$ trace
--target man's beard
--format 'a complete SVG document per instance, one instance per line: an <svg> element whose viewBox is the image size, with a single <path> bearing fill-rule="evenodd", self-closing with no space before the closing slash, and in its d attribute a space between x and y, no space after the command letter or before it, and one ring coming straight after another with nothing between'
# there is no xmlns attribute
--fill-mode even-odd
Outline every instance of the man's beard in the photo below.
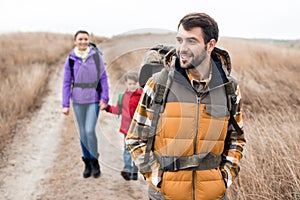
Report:
<svg viewBox="0 0 300 200"><path fill-rule="evenodd" d="M180 64L182 68L187 69L195 68L201 64L207 57L207 54L205 49L204 48L201 52L201 54L196 57L195 57L193 53L186 51L179 51L178 50L177 55L180 59ZM185 57L192 58L191 62L189 63L184 63L181 58L181 56Z"/></svg>

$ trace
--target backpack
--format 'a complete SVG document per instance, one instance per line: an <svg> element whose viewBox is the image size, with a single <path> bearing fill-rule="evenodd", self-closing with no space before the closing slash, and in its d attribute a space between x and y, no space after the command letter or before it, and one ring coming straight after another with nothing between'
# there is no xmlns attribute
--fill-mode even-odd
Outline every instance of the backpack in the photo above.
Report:
<svg viewBox="0 0 300 200"><path fill-rule="evenodd" d="M143 88L147 81L153 74L157 72L161 72L159 76L158 80L156 84L156 90L154 96L153 113L150 131L149 136L146 147L145 163L149 162L150 152L153 147L154 137L155 139L157 125L159 117L159 113L162 113L164 110L165 101L167 97L170 87L172 83L173 70L169 66L171 65L172 59L175 54L175 47L170 45L158 44L150 49L145 55L140 69L139 76L139 83ZM237 85L237 82L230 76L231 68L231 64L229 54L225 51L215 47L212 53L212 58L215 56L221 55L226 58L221 60L227 67L227 73L222 69L218 69L222 76L223 82L228 84L225 85L225 89L227 98L227 105L230 115L229 123L233 126L239 135L243 135L243 131L239 126L234 117L237 107L236 100L237 102L237 97L235 93Z"/></svg>
<svg viewBox="0 0 300 200"><path fill-rule="evenodd" d="M100 95L102 88L101 89L100 78L101 73L100 68L100 63L99 52L102 56L103 54L101 50L100 50L99 46L94 43L90 41L89 44L89 46L95 50L96 52L97 53L93 54L93 58L95 62L97 71L97 79L98 81L93 82L95 83L75 83L74 80L74 60L69 57L69 66L71 71L72 87L72 88L76 87L87 88L96 88L96 90Z"/></svg>
<svg viewBox="0 0 300 200"><path fill-rule="evenodd" d="M152 75L152 74L156 73L160 71L164 68L165 65L169 65L170 64L165 62L171 61L170 60L172 56L175 52L175 50L174 46L170 45L162 44L158 44L149 49L146 53L143 59L140 70L139 75L139 86L144 87L147 81Z"/></svg>

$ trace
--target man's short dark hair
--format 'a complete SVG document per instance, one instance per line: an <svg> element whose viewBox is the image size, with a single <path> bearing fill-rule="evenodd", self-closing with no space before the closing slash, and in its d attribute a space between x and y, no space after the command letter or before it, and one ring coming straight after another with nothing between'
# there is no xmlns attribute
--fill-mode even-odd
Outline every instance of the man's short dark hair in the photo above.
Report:
<svg viewBox="0 0 300 200"><path fill-rule="evenodd" d="M188 31L192 29L192 28L199 27L202 29L203 37L205 44L206 44L212 39L216 39L214 40L218 41L219 31L218 26L215 20L208 15L204 13L192 13L188 14L181 19L178 25L178 30L181 24L182 25L184 29Z"/></svg>

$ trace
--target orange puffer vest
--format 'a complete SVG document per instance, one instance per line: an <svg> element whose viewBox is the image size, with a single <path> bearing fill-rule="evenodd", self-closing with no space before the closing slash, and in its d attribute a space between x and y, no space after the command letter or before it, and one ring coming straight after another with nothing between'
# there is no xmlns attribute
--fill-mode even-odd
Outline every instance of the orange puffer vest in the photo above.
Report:
<svg viewBox="0 0 300 200"><path fill-rule="evenodd" d="M194 90L181 69L175 65L175 70L172 84L166 101L164 113L161 114L158 123L154 146L154 154L159 162L162 170L164 171L162 177L161 188L154 188L160 191L168 200L199 199L203 200L210 199L220 199L226 191L226 187L219 168L228 126L229 114L227 106L227 99L222 78L215 64L212 65L213 74L207 91L199 94ZM188 165L189 160L193 160L197 157L199 163L198 167L185 169L176 169L182 167L171 161L181 158L181 163Z"/></svg>

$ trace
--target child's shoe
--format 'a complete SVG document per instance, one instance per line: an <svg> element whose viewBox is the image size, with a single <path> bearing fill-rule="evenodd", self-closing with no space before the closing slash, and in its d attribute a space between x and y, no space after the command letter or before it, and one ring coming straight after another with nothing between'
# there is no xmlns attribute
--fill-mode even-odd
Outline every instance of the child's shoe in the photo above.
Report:
<svg viewBox="0 0 300 200"><path fill-rule="evenodd" d="M131 174L131 180L138 180L138 173L135 172Z"/></svg>
<svg viewBox="0 0 300 200"><path fill-rule="evenodd" d="M127 181L131 180L130 173L131 172L121 171L121 174L123 178Z"/></svg>

